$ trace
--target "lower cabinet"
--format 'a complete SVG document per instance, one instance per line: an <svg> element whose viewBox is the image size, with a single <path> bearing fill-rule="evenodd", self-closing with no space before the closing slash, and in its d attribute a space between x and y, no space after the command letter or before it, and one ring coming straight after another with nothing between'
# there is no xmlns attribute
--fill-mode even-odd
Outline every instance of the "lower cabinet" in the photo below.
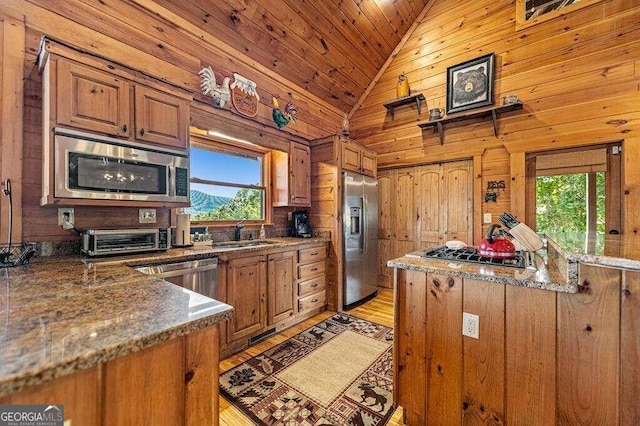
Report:
<svg viewBox="0 0 640 426"><path fill-rule="evenodd" d="M33 386L1 398L0 405L35 404L63 404L65 425L86 426L152 425L157 426L198 426L219 425L219 406L218 381L219 367L218 324L181 336L90 368L69 374L45 383Z"/></svg>
<svg viewBox="0 0 640 426"><path fill-rule="evenodd" d="M265 255L255 255L247 257L233 258L228 260L226 278L226 302L234 307L234 318L228 322L227 333L227 343L263 331L266 326L266 294L267 290L266 275L266 265L267 261Z"/></svg>
<svg viewBox="0 0 640 426"><path fill-rule="evenodd" d="M226 338L222 336L223 356L228 356L247 347L249 339L291 326L323 310L326 305L326 265L327 247L325 243L316 243L293 249L269 249L250 255L235 255L231 253L221 256L220 270L220 299L234 307L234 318L227 323Z"/></svg>
<svg viewBox="0 0 640 426"><path fill-rule="evenodd" d="M267 278L268 299L267 320L267 324L270 325L283 321L293 316L297 311L295 299L294 287L296 283L295 271L296 267L296 251L289 251L287 252L278 253L268 255Z"/></svg>

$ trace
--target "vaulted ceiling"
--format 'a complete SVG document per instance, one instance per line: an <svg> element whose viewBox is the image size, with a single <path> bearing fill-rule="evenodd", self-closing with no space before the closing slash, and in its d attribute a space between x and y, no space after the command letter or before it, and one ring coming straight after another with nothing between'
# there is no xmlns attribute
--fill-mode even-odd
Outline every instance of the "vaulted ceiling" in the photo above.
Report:
<svg viewBox="0 0 640 426"><path fill-rule="evenodd" d="M231 46L272 71L345 112L351 111L416 19L422 12L429 0L154 0L159 4Z"/></svg>

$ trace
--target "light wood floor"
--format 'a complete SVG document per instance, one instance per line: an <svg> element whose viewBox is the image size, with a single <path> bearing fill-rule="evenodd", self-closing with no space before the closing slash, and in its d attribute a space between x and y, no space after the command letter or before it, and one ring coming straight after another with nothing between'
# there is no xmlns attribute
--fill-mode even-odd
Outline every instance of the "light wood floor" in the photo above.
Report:
<svg viewBox="0 0 640 426"><path fill-rule="evenodd" d="M225 371L268 349L302 331L332 316L335 312L324 312L282 332L220 362L220 370ZM349 314L355 316L393 328L393 294L391 290L385 289L380 289L378 295L373 299L362 305L347 312ZM220 426L242 426L251 425L252 421L246 417L237 409L220 396ZM397 409L388 425L393 426L403 425L401 409Z"/></svg>

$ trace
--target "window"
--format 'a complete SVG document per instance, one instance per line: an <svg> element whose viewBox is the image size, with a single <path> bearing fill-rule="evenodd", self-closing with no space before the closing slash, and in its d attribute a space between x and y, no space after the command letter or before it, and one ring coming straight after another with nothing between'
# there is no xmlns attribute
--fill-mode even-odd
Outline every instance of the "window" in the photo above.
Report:
<svg viewBox="0 0 640 426"><path fill-rule="evenodd" d="M602 0L516 0L516 22L519 29L539 23L544 22L575 10L601 2Z"/></svg>
<svg viewBox="0 0 640 426"><path fill-rule="evenodd" d="M191 206L183 211L191 215L191 220L195 222L254 221L262 222L267 219L266 205L267 195L265 180L265 152L254 150L196 137L192 137L190 151L190 190Z"/></svg>

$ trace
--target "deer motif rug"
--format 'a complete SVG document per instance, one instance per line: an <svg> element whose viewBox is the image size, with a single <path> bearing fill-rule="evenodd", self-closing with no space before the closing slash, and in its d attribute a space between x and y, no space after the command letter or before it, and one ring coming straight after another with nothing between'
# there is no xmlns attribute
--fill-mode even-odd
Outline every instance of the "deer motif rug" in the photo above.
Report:
<svg viewBox="0 0 640 426"><path fill-rule="evenodd" d="M392 351L393 329L345 314L339 313L309 328L272 348L225 372L220 374L220 393L258 425L356 425L371 426L384 425L393 413L392 380Z"/></svg>

